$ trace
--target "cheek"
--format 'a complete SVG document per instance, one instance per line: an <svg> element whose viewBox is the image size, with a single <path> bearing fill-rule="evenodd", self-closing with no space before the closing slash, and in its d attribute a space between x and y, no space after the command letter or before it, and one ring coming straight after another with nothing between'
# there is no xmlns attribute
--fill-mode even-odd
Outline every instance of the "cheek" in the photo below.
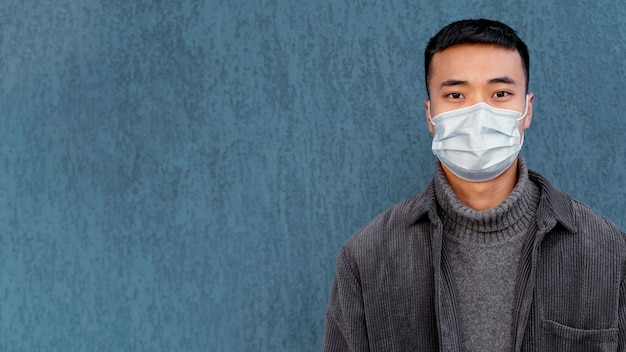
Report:
<svg viewBox="0 0 626 352"><path fill-rule="evenodd" d="M430 133L434 135L436 131L435 132L435 128L430 121L427 121L428 129Z"/></svg>
<svg viewBox="0 0 626 352"><path fill-rule="evenodd" d="M530 124L530 120L526 117L519 121L518 127L520 131L520 134L523 133L524 130L528 128Z"/></svg>
<svg viewBox="0 0 626 352"><path fill-rule="evenodd" d="M522 119L518 125L518 129L520 134L520 137L524 135L524 131L526 127L525 126L525 119Z"/></svg>

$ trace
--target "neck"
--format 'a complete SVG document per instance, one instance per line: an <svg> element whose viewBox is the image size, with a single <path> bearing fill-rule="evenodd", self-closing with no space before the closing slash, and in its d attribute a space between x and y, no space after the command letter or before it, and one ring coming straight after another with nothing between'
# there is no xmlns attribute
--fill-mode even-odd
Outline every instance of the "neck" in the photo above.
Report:
<svg viewBox="0 0 626 352"><path fill-rule="evenodd" d="M513 190L517 182L518 168L517 159L506 171L497 177L491 180L483 182L472 182L462 179L455 175L442 164L442 168L450 186L459 200L467 206L475 210L480 211L494 208L503 202Z"/></svg>

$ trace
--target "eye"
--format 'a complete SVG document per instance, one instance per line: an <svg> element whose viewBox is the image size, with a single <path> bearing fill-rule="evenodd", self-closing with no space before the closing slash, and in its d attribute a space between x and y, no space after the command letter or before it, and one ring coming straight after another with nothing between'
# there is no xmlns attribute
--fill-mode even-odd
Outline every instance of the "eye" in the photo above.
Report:
<svg viewBox="0 0 626 352"><path fill-rule="evenodd" d="M495 98L503 98L507 97L511 95L512 94L506 91L498 91L492 96Z"/></svg>
<svg viewBox="0 0 626 352"><path fill-rule="evenodd" d="M460 93L450 93L446 95L448 98L455 99L461 99L465 97Z"/></svg>

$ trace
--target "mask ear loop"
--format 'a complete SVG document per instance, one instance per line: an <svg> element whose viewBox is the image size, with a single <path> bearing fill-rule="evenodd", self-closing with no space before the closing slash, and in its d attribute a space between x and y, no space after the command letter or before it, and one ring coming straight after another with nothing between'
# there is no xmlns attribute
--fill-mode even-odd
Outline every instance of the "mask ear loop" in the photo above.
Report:
<svg viewBox="0 0 626 352"><path fill-rule="evenodd" d="M526 105L524 113L520 117L518 121L520 121L526 117L528 110L529 96L530 95L526 94ZM523 133L521 134L520 147L520 151L522 147L523 146L525 137L525 133Z"/></svg>
<svg viewBox="0 0 626 352"><path fill-rule="evenodd" d="M526 94L525 101L525 109L524 113L520 116L519 120L521 120L525 118L527 114L528 110L529 102L529 96L530 95Z"/></svg>
<svg viewBox="0 0 626 352"><path fill-rule="evenodd" d="M432 126L435 126L435 122L434 124L433 119L431 111L431 102L429 98L427 104L428 105L427 112L428 114L427 119Z"/></svg>

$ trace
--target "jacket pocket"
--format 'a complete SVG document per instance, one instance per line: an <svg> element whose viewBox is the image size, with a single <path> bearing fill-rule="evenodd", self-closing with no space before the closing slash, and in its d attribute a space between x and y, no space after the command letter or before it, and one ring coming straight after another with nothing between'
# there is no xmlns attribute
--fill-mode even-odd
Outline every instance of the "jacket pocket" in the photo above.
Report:
<svg viewBox="0 0 626 352"><path fill-rule="evenodd" d="M540 350L553 352L562 351L574 352L578 351L593 352L616 351L618 343L618 328L591 330L573 328L553 321L545 320L542 323L542 337L543 342Z"/></svg>

